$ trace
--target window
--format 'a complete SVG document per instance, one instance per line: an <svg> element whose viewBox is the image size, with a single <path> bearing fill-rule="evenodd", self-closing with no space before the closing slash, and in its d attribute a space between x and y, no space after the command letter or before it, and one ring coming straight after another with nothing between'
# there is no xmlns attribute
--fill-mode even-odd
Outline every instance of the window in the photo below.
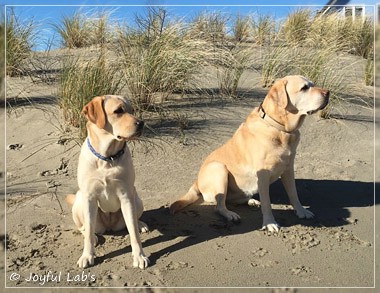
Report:
<svg viewBox="0 0 380 293"><path fill-rule="evenodd" d="M365 10L364 6L347 6L343 8L343 15L346 17L352 17L352 19L361 18L363 18L365 15Z"/></svg>

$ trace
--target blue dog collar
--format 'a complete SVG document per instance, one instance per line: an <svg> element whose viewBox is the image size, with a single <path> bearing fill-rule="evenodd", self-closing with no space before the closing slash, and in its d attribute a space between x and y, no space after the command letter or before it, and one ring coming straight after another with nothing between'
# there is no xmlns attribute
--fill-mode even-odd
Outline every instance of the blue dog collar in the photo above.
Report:
<svg viewBox="0 0 380 293"><path fill-rule="evenodd" d="M108 162L112 162L116 160L121 157L124 153L124 147L114 155L107 157L106 157L102 155L97 152L96 151L91 144L89 139L87 136L87 145L91 152L98 158L104 161Z"/></svg>

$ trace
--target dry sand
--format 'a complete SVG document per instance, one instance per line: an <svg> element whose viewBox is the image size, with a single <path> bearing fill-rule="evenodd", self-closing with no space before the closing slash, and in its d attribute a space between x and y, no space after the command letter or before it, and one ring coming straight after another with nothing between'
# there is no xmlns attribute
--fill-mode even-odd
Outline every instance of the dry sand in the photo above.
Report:
<svg viewBox="0 0 380 293"><path fill-rule="evenodd" d="M261 89L252 92L251 97L238 100L206 100L178 103L173 106L188 112L189 126L182 134L173 123L165 123L158 128L158 134L146 133L153 145L137 143L131 146L136 174L136 186L146 209L141 219L149 225L151 232L141 235L145 253L150 257L151 263L147 270L132 269L130 242L127 231L102 236L96 250L95 266L82 270L75 265L82 252L84 238L75 230L69 207L64 202L65 195L76 191L76 170L80 145L74 141L66 139L74 135L65 126L53 97L56 85L33 85L27 79L8 79L8 97L16 96L19 89L34 105L24 104L19 96L8 114L1 108L1 122L6 116L6 150L0 149L0 157L6 156L7 199L6 204L6 232L0 231L2 243L7 236L6 258L0 257L0 279L5 278L6 287L177 287L271 287L273 291L286 291L276 287L374 287L374 261L375 242L374 223L374 208L378 209L378 202L374 203L374 131L373 108L357 104L344 104L334 111L342 114L342 119L320 120L317 115L307 118L301 130L302 135L296 159L296 181L301 202L312 210L316 216L313 220L300 220L293 213L281 184L277 182L270 187L275 218L282 227L278 235L269 235L259 230L262 223L261 210L246 206L231 206L232 210L240 214L243 221L239 225L227 223L215 213L213 204L192 205L174 217L168 213L168 205L186 191L194 180L202 160L214 149L228 139L248 114L264 97L265 91ZM372 90L364 85L359 94L372 98ZM29 280L30 275L50 277L46 282ZM4 256L5 248L2 244L0 255ZM156 288L151 291L164 291Z"/></svg>

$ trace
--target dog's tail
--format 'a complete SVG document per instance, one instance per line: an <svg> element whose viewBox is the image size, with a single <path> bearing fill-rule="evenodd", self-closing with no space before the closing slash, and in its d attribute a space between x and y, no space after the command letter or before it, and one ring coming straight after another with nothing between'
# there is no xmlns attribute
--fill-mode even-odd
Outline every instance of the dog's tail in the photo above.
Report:
<svg viewBox="0 0 380 293"><path fill-rule="evenodd" d="M69 206L73 206L76 196L75 194L71 194L67 195L65 199L66 202Z"/></svg>
<svg viewBox="0 0 380 293"><path fill-rule="evenodd" d="M197 201L202 198L202 195L198 187L198 186L197 182L194 182L194 183L191 187L187 193L178 200L171 204L170 209L170 213L174 214L182 209L187 206Z"/></svg>

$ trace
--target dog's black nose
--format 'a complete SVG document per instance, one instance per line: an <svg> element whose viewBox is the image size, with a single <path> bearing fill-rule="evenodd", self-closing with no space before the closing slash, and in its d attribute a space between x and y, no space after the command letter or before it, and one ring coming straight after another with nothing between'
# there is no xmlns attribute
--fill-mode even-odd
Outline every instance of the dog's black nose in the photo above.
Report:
<svg viewBox="0 0 380 293"><path fill-rule="evenodd" d="M136 123L136 125L138 130L142 130L144 126L144 121L140 120L139 119Z"/></svg>

